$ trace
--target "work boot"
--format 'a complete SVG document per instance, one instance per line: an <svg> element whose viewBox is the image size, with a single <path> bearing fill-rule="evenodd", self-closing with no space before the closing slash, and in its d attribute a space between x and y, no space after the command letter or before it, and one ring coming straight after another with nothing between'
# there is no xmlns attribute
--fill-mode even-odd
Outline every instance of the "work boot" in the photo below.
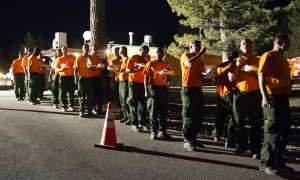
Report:
<svg viewBox="0 0 300 180"><path fill-rule="evenodd" d="M252 153L252 158L255 159L260 159L260 153L254 153L253 155Z"/></svg>
<svg viewBox="0 0 300 180"><path fill-rule="evenodd" d="M151 132L150 140L151 139L152 140L156 140L157 138L157 133L155 132Z"/></svg>
<svg viewBox="0 0 300 180"><path fill-rule="evenodd" d="M213 136L214 141L216 142L220 141L220 137L218 136Z"/></svg>
<svg viewBox="0 0 300 180"><path fill-rule="evenodd" d="M124 123L129 120L126 118L124 118L120 120L120 123Z"/></svg>
<svg viewBox="0 0 300 180"><path fill-rule="evenodd" d="M277 175L278 174L278 170L274 169L270 167L266 167L261 169L260 170L270 175Z"/></svg>
<svg viewBox="0 0 300 180"><path fill-rule="evenodd" d="M131 124L130 120L126 120L128 121L124 122L125 125L131 125Z"/></svg>
<svg viewBox="0 0 300 180"><path fill-rule="evenodd" d="M164 131L159 131L158 135L156 136L162 139L171 139L171 136Z"/></svg>
<svg viewBox="0 0 300 180"><path fill-rule="evenodd" d="M97 111L94 109L93 108L92 113L95 115L97 115Z"/></svg>
<svg viewBox="0 0 300 180"><path fill-rule="evenodd" d="M139 129L145 131L149 131L149 128L145 125L144 124L140 124L138 127Z"/></svg>
<svg viewBox="0 0 300 180"><path fill-rule="evenodd" d="M226 142L225 145L226 148L236 148L235 144L232 142Z"/></svg>
<svg viewBox="0 0 300 180"><path fill-rule="evenodd" d="M137 127L139 126L133 125L132 126L132 131L137 132L141 132L141 130Z"/></svg>
<svg viewBox="0 0 300 180"><path fill-rule="evenodd" d="M189 151L195 151L196 148L195 145L193 145L189 140L188 142L184 142L184 148L188 150Z"/></svg>
<svg viewBox="0 0 300 180"><path fill-rule="evenodd" d="M70 106L67 110L68 111L73 112L74 110L74 108Z"/></svg>

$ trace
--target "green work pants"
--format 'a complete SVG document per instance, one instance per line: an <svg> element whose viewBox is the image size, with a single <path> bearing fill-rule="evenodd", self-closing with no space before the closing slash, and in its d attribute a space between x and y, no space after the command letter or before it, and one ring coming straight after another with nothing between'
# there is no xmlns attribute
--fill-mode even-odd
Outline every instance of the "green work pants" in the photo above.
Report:
<svg viewBox="0 0 300 180"><path fill-rule="evenodd" d="M145 94L144 83L140 83L129 81L128 83L129 93L128 97L127 102L129 105L131 112L131 124L134 125L139 125L137 124L143 125L145 124L146 116L146 109L147 107Z"/></svg>
<svg viewBox="0 0 300 180"><path fill-rule="evenodd" d="M235 122L233 119L232 102L233 104L233 95L231 94L232 95L217 96L217 108L216 119L213 131L212 130L212 135L215 137L221 137L223 133L224 124L228 121L227 125L226 140L224 141L233 143L234 141L235 135L234 131L235 127Z"/></svg>
<svg viewBox="0 0 300 180"><path fill-rule="evenodd" d="M152 97L148 99L148 105L150 113L150 130L151 132L164 131L167 129L167 123L168 103L168 90L166 86L159 86L149 84L149 91Z"/></svg>
<svg viewBox="0 0 300 180"><path fill-rule="evenodd" d="M120 101L121 111L123 115L123 118L130 119L130 114L129 105L127 104L128 92L128 82L127 80L125 81L120 81L119 84L119 95Z"/></svg>
<svg viewBox="0 0 300 180"><path fill-rule="evenodd" d="M29 102L35 102L37 101L38 91L38 73L34 72L30 72L30 73L29 90L28 88L29 92Z"/></svg>
<svg viewBox="0 0 300 180"><path fill-rule="evenodd" d="M28 74L29 73L25 74L25 91L27 98L28 101L29 99L29 83L28 78Z"/></svg>
<svg viewBox="0 0 300 180"><path fill-rule="evenodd" d="M94 77L79 77L78 86L79 107L79 111L83 113L85 110L84 102L85 96L87 99L87 109L89 113L92 112L93 104L94 106L95 91L94 86L95 84Z"/></svg>
<svg viewBox="0 0 300 180"><path fill-rule="evenodd" d="M119 94L119 81L117 81L113 80L114 88L115 89L111 89L111 100L113 103L115 107L120 107Z"/></svg>
<svg viewBox="0 0 300 180"><path fill-rule="evenodd" d="M57 74L54 74L52 77L52 89L53 101L52 99L53 104L59 104L59 76L61 75Z"/></svg>
<svg viewBox="0 0 300 180"><path fill-rule="evenodd" d="M23 73L15 73L14 76L14 85L15 97L21 99L25 97L25 74Z"/></svg>
<svg viewBox="0 0 300 180"><path fill-rule="evenodd" d="M264 125L264 141L261 153L260 169L267 167L279 168L287 166L285 164L283 155L284 155L288 140L290 129L290 109L288 97L287 95L269 95L270 98L273 99L274 104L274 108L269 108L263 107Z"/></svg>
<svg viewBox="0 0 300 180"><path fill-rule="evenodd" d="M75 89L74 76L60 76L59 79L59 95L60 105L62 108L73 107L74 105L74 95ZM67 99L67 92L68 94L68 102Z"/></svg>
<svg viewBox="0 0 300 180"><path fill-rule="evenodd" d="M96 76L94 77L95 87L95 96L94 107L98 106L97 112L100 113L102 113L102 106L104 97L104 93L103 86L102 77L100 76Z"/></svg>
<svg viewBox="0 0 300 180"><path fill-rule="evenodd" d="M237 141L237 145L239 149L247 150L248 144L247 137L245 127L245 120L247 115L249 119L251 127L250 142L250 150L252 154L256 154L260 152L261 147L262 135L262 113L261 102L262 98L259 90L247 92L240 91L236 91L233 97L233 109L234 119L236 124L235 129Z"/></svg>
<svg viewBox="0 0 300 180"><path fill-rule="evenodd" d="M43 73L38 73L38 91L37 89L38 93L38 96L36 97L41 98L43 97L43 95L45 88L45 74Z"/></svg>
<svg viewBox="0 0 300 180"><path fill-rule="evenodd" d="M182 105L182 115L183 125L182 130L183 134L184 142L187 142L196 140L199 130L203 122L204 116L204 107L203 98L202 87L182 87L181 93Z"/></svg>

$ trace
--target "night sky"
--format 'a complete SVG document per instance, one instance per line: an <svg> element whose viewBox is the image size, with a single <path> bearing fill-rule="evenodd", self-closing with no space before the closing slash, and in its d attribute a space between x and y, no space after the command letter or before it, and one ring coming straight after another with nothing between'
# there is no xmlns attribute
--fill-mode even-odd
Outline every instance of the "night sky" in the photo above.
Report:
<svg viewBox="0 0 300 180"><path fill-rule="evenodd" d="M82 35L84 31L89 30L89 10L90 0L10 0L1 3L1 15L0 19L1 27L0 31L1 41L1 47L3 48L4 44L10 45L19 40L23 40L29 30L35 36L40 31L52 42L55 32L67 32L69 43L72 38L78 38L83 42ZM134 39L137 44L143 43L143 36L147 34L151 34L156 44L161 46L168 45L173 41L173 37L179 24L177 16L172 12L166 1L162 0L107 0L107 29L109 40L118 43L128 44L128 31L135 32Z"/></svg>
<svg viewBox="0 0 300 180"><path fill-rule="evenodd" d="M83 39L82 35L84 31L89 30L89 10L90 0L7 0L1 1L0 12L1 13L0 20L1 27L0 30L0 50L4 51L15 43L19 41L23 42L24 38L28 31L31 31L32 35L36 36L40 30L52 43L55 32L64 32L68 33L68 44L74 38L78 38L83 44ZM154 43L159 46L167 46L173 41L173 37L177 31L179 18L173 13L165 0L107 0L107 29L109 40L122 44L128 44L128 31L135 32L134 39L137 45L142 44L144 35L152 35ZM275 0L268 5L271 7L289 4L290 0Z"/></svg>

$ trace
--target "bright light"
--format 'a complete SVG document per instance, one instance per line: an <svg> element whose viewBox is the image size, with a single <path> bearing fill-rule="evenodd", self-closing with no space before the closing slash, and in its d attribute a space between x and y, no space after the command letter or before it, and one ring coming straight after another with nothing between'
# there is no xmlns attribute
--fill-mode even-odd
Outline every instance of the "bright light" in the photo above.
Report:
<svg viewBox="0 0 300 180"><path fill-rule="evenodd" d="M76 58L80 55L78 53L74 53L74 55Z"/></svg>
<svg viewBox="0 0 300 180"><path fill-rule="evenodd" d="M106 50L107 55L110 55L111 54L111 50L109 49Z"/></svg>
<svg viewBox="0 0 300 180"><path fill-rule="evenodd" d="M89 31L85 31L83 34L83 38L86 40L90 40L91 38L91 32Z"/></svg>

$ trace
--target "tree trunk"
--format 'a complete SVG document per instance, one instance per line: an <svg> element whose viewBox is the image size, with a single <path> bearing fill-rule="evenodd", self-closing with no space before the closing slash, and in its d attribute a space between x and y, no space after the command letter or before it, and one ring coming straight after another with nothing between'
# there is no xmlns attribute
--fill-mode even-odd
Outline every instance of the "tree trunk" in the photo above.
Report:
<svg viewBox="0 0 300 180"><path fill-rule="evenodd" d="M223 44L228 43L228 38L224 29L225 29L225 24L223 20L221 20L220 25L220 29L221 41ZM229 60L228 50L227 49L223 49L222 52L222 62L225 62Z"/></svg>
<svg viewBox="0 0 300 180"><path fill-rule="evenodd" d="M105 0L90 0L90 25L91 39L90 41L92 45L97 45L98 49L106 49L107 44L108 44L107 40L106 25L106 14L105 9L106 11L106 5Z"/></svg>

